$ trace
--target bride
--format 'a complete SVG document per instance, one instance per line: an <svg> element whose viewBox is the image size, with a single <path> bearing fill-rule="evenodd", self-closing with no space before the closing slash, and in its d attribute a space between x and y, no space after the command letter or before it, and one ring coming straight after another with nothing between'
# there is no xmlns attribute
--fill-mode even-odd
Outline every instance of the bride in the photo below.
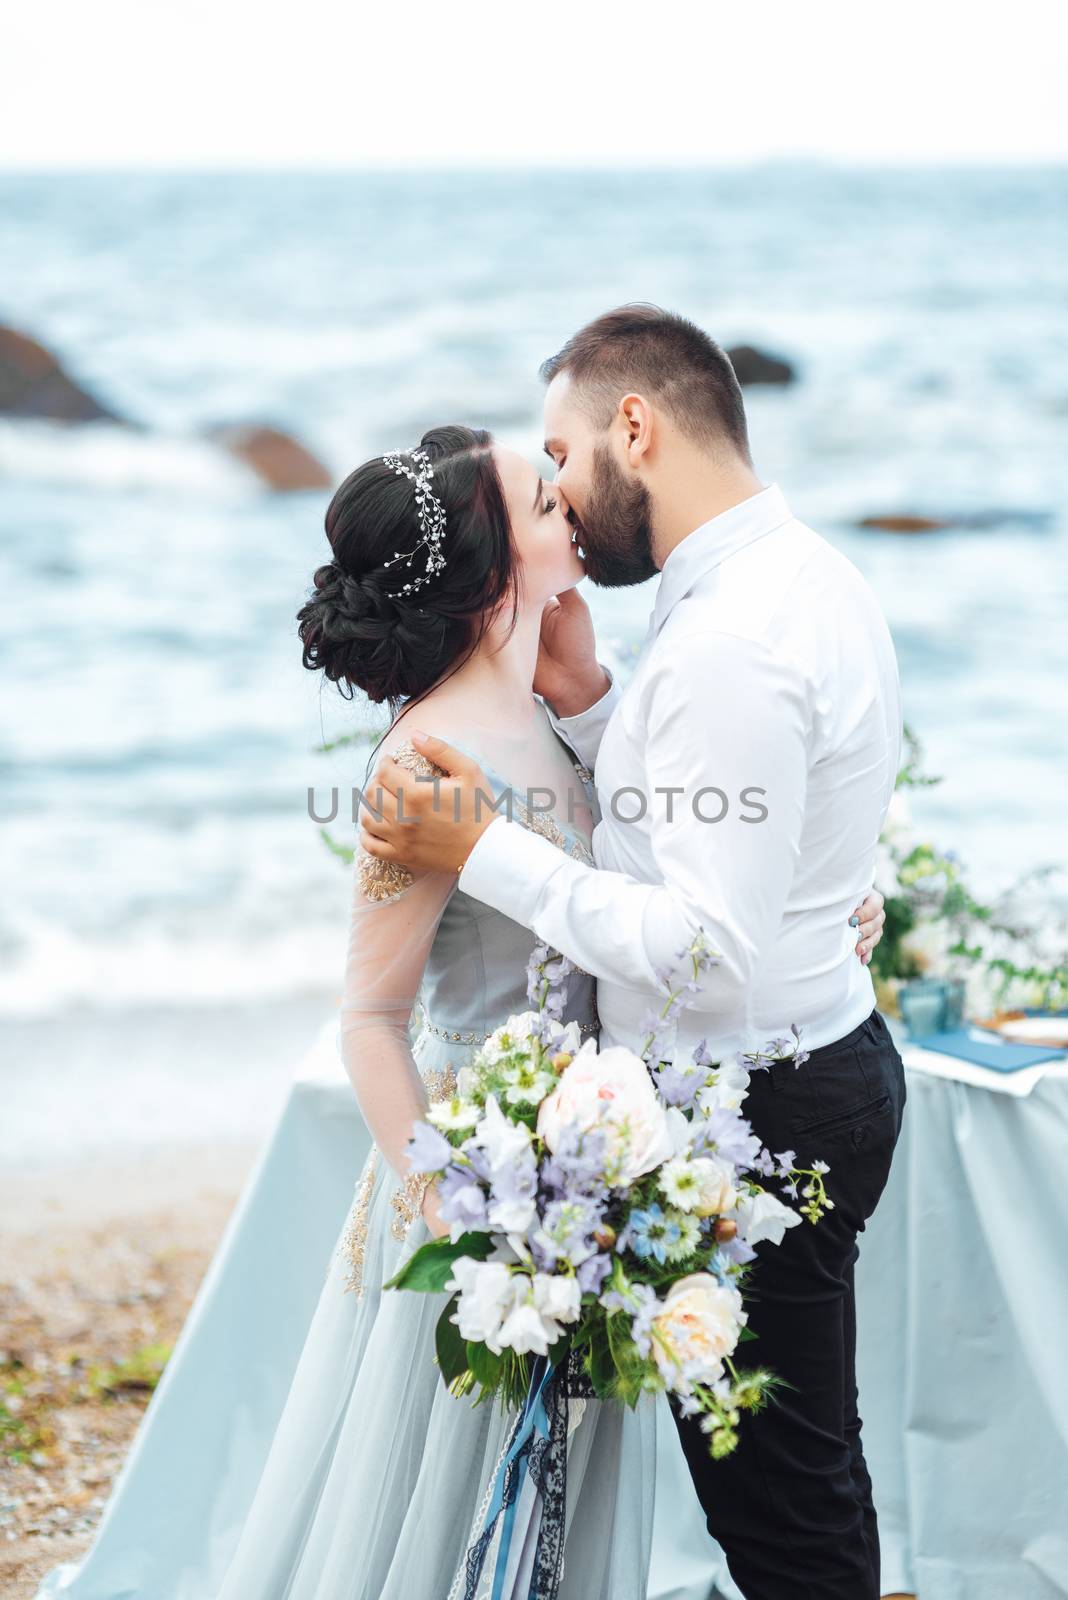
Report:
<svg viewBox="0 0 1068 1600"><path fill-rule="evenodd" d="M445 1297L381 1289L415 1246L448 1230L447 1201L409 1174L405 1150L411 1127L432 1100L450 1097L458 1072L508 1014L526 1009L526 967L535 940L528 930L459 891L455 873L415 873L357 852L353 868L351 919L338 1035L340 1052L374 1142L343 1227L259 1484L217 1600L482 1600L491 1593L492 1557L476 1589L468 1584L464 1557L481 1528L498 1462L512 1425L495 1402L477 1405L446 1390L434 1361L434 1331ZM513 817L588 864L597 807L591 779L556 730L537 687L551 676L553 628L580 630L594 649L588 612L572 590L584 574L565 500L521 458L480 429L433 428L415 449L371 459L342 482L325 515L332 559L314 573L314 592L298 613L304 661L350 696L358 689L393 713L383 747L415 775L434 772L407 739L410 709L419 703L418 725L474 755L499 796L510 790ZM591 1400L570 1399L562 1600L644 1600L652 1539L655 1463L654 1403L649 1396L633 1411ZM565 1018L590 1035L597 1027L593 979L578 972L571 977ZM408 1028L418 1000L422 1021L413 1045Z"/></svg>

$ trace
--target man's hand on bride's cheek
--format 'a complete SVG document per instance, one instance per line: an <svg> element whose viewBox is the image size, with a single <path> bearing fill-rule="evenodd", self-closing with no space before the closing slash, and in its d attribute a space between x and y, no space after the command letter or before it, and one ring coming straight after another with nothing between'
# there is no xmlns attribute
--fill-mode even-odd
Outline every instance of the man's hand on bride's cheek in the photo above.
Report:
<svg viewBox="0 0 1068 1600"><path fill-rule="evenodd" d="M448 775L434 781L418 778L387 755L378 762L365 791L366 801L361 808L360 845L368 854L418 870L459 872L480 836L499 813L493 811L494 790L480 767L472 759L442 740L413 732L410 739L417 750Z"/></svg>
<svg viewBox="0 0 1068 1600"><path fill-rule="evenodd" d="M886 919L884 907L884 897L878 890L872 889L861 905L857 907L850 921L856 928L857 938L856 953L864 965L869 965L874 949L881 940Z"/></svg>

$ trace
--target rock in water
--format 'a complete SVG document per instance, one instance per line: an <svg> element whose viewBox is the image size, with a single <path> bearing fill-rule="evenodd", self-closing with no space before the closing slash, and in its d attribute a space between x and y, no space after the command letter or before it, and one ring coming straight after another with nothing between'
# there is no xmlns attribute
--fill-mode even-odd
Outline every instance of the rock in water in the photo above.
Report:
<svg viewBox="0 0 1068 1600"><path fill-rule="evenodd" d="M764 384L786 385L795 381L797 375L793 365L782 358L748 345L729 348L726 352L734 368L739 383L742 387Z"/></svg>
<svg viewBox="0 0 1068 1600"><path fill-rule="evenodd" d="M236 457L251 467L270 488L281 491L332 488L335 479L323 464L295 439L280 430L264 425L249 424L245 425L221 425L210 430L209 436Z"/></svg>
<svg viewBox="0 0 1068 1600"><path fill-rule="evenodd" d="M0 414L28 418L37 418L69 423L105 420L122 424L125 420L103 405L65 373L56 358L39 342L13 328L0 326Z"/></svg>
<svg viewBox="0 0 1068 1600"><path fill-rule="evenodd" d="M889 513L866 516L858 521L858 527L870 528L899 533L917 533L941 530L951 526L950 521L921 515Z"/></svg>

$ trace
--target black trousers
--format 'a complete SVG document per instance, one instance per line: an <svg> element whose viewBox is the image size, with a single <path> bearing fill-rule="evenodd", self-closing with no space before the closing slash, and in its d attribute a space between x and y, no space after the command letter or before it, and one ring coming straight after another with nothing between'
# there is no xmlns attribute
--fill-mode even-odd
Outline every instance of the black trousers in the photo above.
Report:
<svg viewBox="0 0 1068 1600"><path fill-rule="evenodd" d="M760 1413L742 1413L737 1450L721 1461L713 1461L698 1419L675 1419L709 1531L722 1547L733 1579L748 1600L877 1600L880 1593L878 1531L869 1475L863 1457L855 1375L856 1331L854 1277L858 1235L873 1212L886 1183L907 1097L903 1065L882 1016L877 1011L844 1038L814 1051L800 1068L781 1062L753 1075L744 1109L763 1144L774 1153L793 1149L802 1168L821 1158L830 1165L824 1181L835 1208L814 1225L805 1220L787 1232L781 1245L758 1244L745 1299L755 1341L741 1344L735 1359L740 1368L767 1365L794 1387L779 1389Z"/></svg>

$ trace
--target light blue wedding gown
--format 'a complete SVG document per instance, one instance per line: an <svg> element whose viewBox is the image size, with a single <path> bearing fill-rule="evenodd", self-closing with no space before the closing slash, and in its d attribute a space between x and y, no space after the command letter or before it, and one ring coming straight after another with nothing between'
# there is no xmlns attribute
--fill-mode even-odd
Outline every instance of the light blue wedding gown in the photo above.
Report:
<svg viewBox="0 0 1068 1600"><path fill-rule="evenodd" d="M535 939L527 929L463 894L453 874L416 878L362 856L354 869L354 912L341 1025L341 1046L372 1130L390 1128L392 1149L373 1148L346 1218L256 1493L217 1600L446 1600L465 1591L458 1577L467 1549L480 1531L494 1474L514 1420L496 1404L450 1395L434 1362L434 1328L447 1297L380 1288L412 1250L431 1236L420 1215L409 1222L403 1212L403 1186L386 1153L398 1158L423 1086L429 1099L450 1093L457 1071L510 1013L527 1010L526 967ZM593 1401L570 1400L562 1600L645 1600L653 1523L656 1450L654 1401L647 1397L634 1411ZM516 817L584 861L592 861L587 838L548 815L530 813L517 801ZM564 1016L590 1034L596 1027L593 979L574 974ZM412 1046L406 1029L416 981L424 1022ZM428 769L409 744L399 756L415 772ZM488 1562L477 1595L489 1595L493 1562ZM498 795L505 780L488 773Z"/></svg>
<svg viewBox="0 0 1068 1600"><path fill-rule="evenodd" d="M92 1547L80 1561L57 1565L42 1581L36 1600L445 1600L470 1542L512 1419L490 1405L450 1397L434 1364L433 1329L445 1297L380 1290L404 1256L429 1236L421 1219L407 1228L391 1201L402 1186L389 1164L426 1097L440 1094L490 1030L527 1005L525 967L535 941L527 930L449 886L362 883L359 865L353 871L353 915L339 1043L365 1117L382 1137L358 1176L345 1180L349 1148L365 1148L350 1089L332 1081L293 1099L236 1211L115 1486ZM574 1403L569 1453L562 1600L705 1600L714 1582L736 1600L718 1548L708 1537L666 1403L661 1397L630 1410ZM529 814L526 823L581 859L590 860L588 831ZM573 976L566 1014L587 1032L596 1025L592 981ZM565 766L596 816L592 782L560 740ZM292 1251L328 1262L322 1288ZM408 1022L416 996L423 1016L412 1043ZM482 755L482 766L498 796L506 785ZM502 767L515 771L516 755L495 746Z"/></svg>

